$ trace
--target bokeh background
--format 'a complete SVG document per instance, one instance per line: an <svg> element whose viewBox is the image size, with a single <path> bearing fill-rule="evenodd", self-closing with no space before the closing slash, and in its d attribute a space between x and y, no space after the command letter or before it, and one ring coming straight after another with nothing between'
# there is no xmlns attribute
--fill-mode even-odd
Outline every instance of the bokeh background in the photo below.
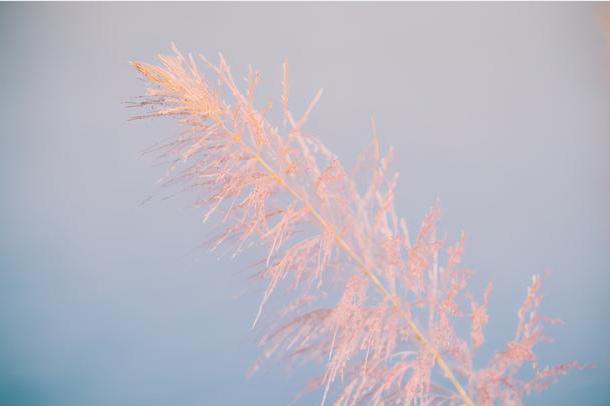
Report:
<svg viewBox="0 0 610 406"><path fill-rule="evenodd" d="M90 406L103 405L282 405L288 403L312 371L270 365L248 380L244 373L259 355L251 325L262 288L247 283L248 257L235 261L210 254L199 246L210 234L186 195L169 199L155 182L164 172L144 150L177 129L172 122L127 122L133 113L124 103L143 93L144 85L127 62L135 59L152 62L158 52L168 52L172 40L184 51L203 52L212 57L221 50L239 74L250 62L263 72L262 99L279 96L282 59L292 64L292 110L299 113L320 86L326 91L308 126L348 164L370 139L370 117L374 113L383 145L396 147L395 169L401 173L396 206L411 224L417 224L438 196L444 211L442 228L450 240L467 233L465 264L477 272L471 287L478 295L490 279L495 283L487 341L478 362L513 336L517 310L532 274L550 270L543 310L567 323L548 330L557 341L540 349L540 363L556 363L576 359L598 368L572 374L543 394L528 398L528 404L610 405L610 53L601 21L604 5L591 3L499 4L244 3L2 4L0 15L0 405ZM302 404L319 403L319 394L303 398Z"/></svg>

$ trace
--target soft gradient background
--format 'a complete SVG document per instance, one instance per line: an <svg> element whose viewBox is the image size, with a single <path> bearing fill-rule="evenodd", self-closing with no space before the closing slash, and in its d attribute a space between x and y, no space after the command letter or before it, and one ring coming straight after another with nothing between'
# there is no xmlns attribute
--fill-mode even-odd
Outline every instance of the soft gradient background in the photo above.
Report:
<svg viewBox="0 0 610 406"><path fill-rule="evenodd" d="M557 342L539 350L541 364L575 360L597 363L597 369L572 374L546 393L528 398L530 404L610 404L610 54L600 22L601 4L266 4L0 4L0 12L0 401L1 405L89 406L106 405L286 405L311 371L271 366L247 381L244 373L257 357L256 333L249 330L261 288L249 289L244 269L249 259L219 259L198 247L209 234L186 195L165 201L155 182L163 171L141 152L177 127L164 121L127 123L132 112L123 104L144 91L128 60L151 61L173 41L183 50L213 55L220 49L239 73L251 62L263 72L262 99L278 95L282 59L287 58L292 66L292 107L300 112L319 86L326 91L308 126L349 164L370 138L369 116L375 114L383 145L397 148L395 168L401 172L397 208L414 225L438 196L444 209L443 229L451 239L467 231L466 265L478 271L471 288L478 294L490 278L495 283L487 341L479 362L513 335L517 310L532 273L551 270L543 309L567 323L549 330ZM304 398L303 404L318 403L319 395Z"/></svg>

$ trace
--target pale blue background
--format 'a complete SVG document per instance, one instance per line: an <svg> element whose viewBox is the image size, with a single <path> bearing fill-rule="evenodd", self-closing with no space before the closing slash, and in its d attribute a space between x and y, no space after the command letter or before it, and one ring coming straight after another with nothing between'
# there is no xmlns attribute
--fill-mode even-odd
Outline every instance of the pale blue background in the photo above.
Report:
<svg viewBox="0 0 610 406"><path fill-rule="evenodd" d="M369 116L375 113L383 146L394 145L401 177L397 200L399 212L415 225L438 195L444 209L443 228L451 239L467 231L466 265L478 271L472 286L477 293L492 278L495 283L488 338L481 360L514 333L515 313L532 273L551 270L544 310L568 323L549 331L558 340L540 351L541 363L576 359L597 364L597 369L574 374L544 394L527 399L529 404L610 404L610 187L610 53L599 22L600 4L208 4L0 4L0 405L285 405L311 372L303 369L286 375L281 367L269 367L248 381L243 375L258 354L250 326L261 289L248 290L244 269L254 255L238 261L220 260L197 247L209 234L187 196L164 201L155 182L163 171L140 153L176 127L166 122L127 123L132 112L122 104L143 92L143 85L127 62L133 58L152 62L157 52L168 52L170 40L186 51L223 52L239 73L250 62L263 72L262 98L278 95L282 58L291 61L294 111L300 111L319 86L326 92L309 125L348 164L369 139ZM302 403L317 403L320 395L312 395ZM142 207L138 204L152 194L156 197Z"/></svg>

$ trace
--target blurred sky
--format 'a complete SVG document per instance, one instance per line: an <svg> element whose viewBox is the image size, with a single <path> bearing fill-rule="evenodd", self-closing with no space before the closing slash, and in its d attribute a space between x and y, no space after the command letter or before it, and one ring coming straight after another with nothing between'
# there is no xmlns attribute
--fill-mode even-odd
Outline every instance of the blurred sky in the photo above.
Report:
<svg viewBox="0 0 610 406"><path fill-rule="evenodd" d="M592 3L268 4L237 3L177 4L5 4L0 4L0 193L0 405L60 405L285 405L310 375L308 369L287 372L272 365L248 380L244 374L259 354L251 327L261 289L249 290L245 268L253 256L233 262L197 248L210 234L186 195L164 201L156 181L163 172L142 151L177 129L171 121L127 122L132 113L124 103L143 93L144 85L127 62L134 59L152 62L158 52L168 52L172 40L185 52L223 53L238 73L250 62L263 73L262 98L278 97L283 58L291 63L293 112L300 112L320 86L326 91L308 126L348 164L370 140L370 114L375 114L382 145L396 147L395 169L401 173L397 197L398 211L415 225L439 196L444 213L442 227L449 240L467 232L465 264L478 272L471 287L478 295L490 279L495 282L487 340L479 362L513 335L517 311L532 273L552 271L545 287L544 312L562 318L567 325L548 329L556 343L539 349L541 364L577 360L596 363L598 368L573 374L543 394L528 398L528 404L610 404L610 97L610 55L600 23L601 5ZM304 398L303 404L319 402L316 395Z"/></svg>

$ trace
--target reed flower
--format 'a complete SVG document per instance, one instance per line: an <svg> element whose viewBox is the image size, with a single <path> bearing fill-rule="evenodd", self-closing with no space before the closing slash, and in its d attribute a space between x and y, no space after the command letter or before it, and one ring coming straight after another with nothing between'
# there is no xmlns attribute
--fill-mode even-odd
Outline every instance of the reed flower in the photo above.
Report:
<svg viewBox="0 0 610 406"><path fill-rule="evenodd" d="M253 324L267 318L268 328L260 343L264 351L254 370L269 357L284 356L293 361L318 361L324 365L324 372L310 381L306 389L321 389L321 403L360 404L521 404L523 397L534 390L543 390L559 376L583 365L572 363L539 369L533 347L546 339L541 330L544 323L554 321L538 315L541 278L535 275L519 313L516 336L483 367L473 365L473 353L484 344L491 284L478 301L465 291L471 274L460 266L465 237L450 245L437 237L438 203L427 213L417 233L410 236L406 221L395 212L394 196L399 174L390 171L392 152L382 157L376 135L353 168L344 168L337 156L303 128L321 94L320 90L301 116L294 116L288 105L289 86L288 67L284 63L281 104L284 126L274 126L267 117L271 107L255 108L254 93L261 77L250 66L243 90L234 79L229 66L221 54L216 64L199 55L205 75L192 55L184 56L175 47L173 56L160 56L160 67L135 61L133 65L150 84L146 94L136 105L145 108L145 113L137 118L170 116L180 121L182 132L162 147L161 156L170 162L167 183L181 183L194 193L205 221L215 214L223 230L212 239L212 247L229 246L236 253L253 246L263 246L266 251L256 275L266 286ZM280 290L286 303L278 314L265 318L265 304ZM534 374L526 380L521 371L526 364L533 366ZM461 338L457 323L468 323L470 332Z"/></svg>

